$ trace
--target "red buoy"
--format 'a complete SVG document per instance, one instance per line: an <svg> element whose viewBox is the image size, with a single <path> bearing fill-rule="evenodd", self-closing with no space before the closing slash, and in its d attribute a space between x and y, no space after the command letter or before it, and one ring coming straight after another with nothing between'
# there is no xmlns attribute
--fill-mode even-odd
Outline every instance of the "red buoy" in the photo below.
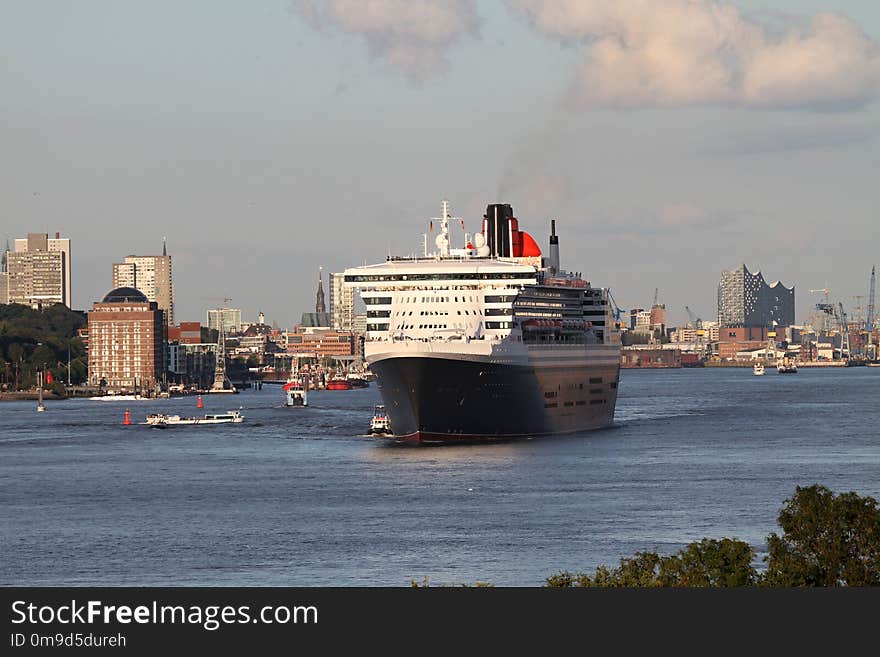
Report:
<svg viewBox="0 0 880 657"><path fill-rule="evenodd" d="M197 408L199 408L199 409L203 408L203 403L201 395L199 395L197 399Z"/></svg>
<svg viewBox="0 0 880 657"><path fill-rule="evenodd" d="M131 423L130 411L126 410L124 414L123 426L124 425L130 425Z"/></svg>

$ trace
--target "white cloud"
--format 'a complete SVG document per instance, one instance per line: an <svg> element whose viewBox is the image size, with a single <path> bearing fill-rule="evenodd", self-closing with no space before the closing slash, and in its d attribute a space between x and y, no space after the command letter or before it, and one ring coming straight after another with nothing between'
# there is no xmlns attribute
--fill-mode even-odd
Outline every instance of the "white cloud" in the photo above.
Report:
<svg viewBox="0 0 880 657"><path fill-rule="evenodd" d="M323 0L294 0L294 7L306 22L319 29L334 27L348 33L363 36L372 54L415 81L419 81L444 70L448 65L446 57L449 48L466 35L478 33L480 21L476 11L476 0Z"/></svg>
<svg viewBox="0 0 880 657"><path fill-rule="evenodd" d="M582 44L584 55L576 74L573 96L583 106L616 107L655 107L711 104L753 107L827 107L861 105L871 101L880 91L880 46L847 17L823 13L804 20L787 19L782 26L764 23L742 14L737 7L712 0L508 0L512 10L526 16L534 27L549 37Z"/></svg>

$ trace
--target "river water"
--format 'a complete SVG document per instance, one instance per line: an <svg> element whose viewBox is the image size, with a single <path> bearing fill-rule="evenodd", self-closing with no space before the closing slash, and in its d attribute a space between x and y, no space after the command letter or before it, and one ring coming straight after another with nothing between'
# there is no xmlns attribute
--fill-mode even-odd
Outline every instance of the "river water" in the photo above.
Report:
<svg viewBox="0 0 880 657"><path fill-rule="evenodd" d="M34 401L0 403L0 585L29 585L404 586L427 577L432 584L492 582L498 585L538 585L560 569L587 571L645 549L669 554L702 537L735 537L749 542L761 554L783 501L800 485L820 483L838 492L851 490L880 499L880 368L832 368L754 377L750 369L623 370L614 428L579 435L492 445L414 448L392 446L364 436L378 396L376 388L310 392L308 409L283 408L283 394L277 385L232 396L204 396L205 409L197 410L194 397L144 402L48 401L46 413L36 414ZM136 423L153 411L197 415L241 406L245 424L160 429L121 425L126 407Z"/></svg>

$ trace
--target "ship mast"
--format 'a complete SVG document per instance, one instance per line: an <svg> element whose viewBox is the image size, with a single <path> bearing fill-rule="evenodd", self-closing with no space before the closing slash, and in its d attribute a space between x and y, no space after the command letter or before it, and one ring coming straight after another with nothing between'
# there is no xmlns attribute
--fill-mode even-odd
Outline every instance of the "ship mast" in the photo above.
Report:
<svg viewBox="0 0 880 657"><path fill-rule="evenodd" d="M460 217L453 217L450 213L450 204L448 200L444 199L441 203L441 217L433 219L439 220L440 228L439 233L435 239L435 244L438 250L434 256L441 259L451 256L459 256L468 255L467 249L468 237L468 233L464 233L465 239L465 244L463 249L452 249L449 233L449 219L457 219L460 223L464 232L464 219ZM425 254L427 257L427 239L425 235Z"/></svg>

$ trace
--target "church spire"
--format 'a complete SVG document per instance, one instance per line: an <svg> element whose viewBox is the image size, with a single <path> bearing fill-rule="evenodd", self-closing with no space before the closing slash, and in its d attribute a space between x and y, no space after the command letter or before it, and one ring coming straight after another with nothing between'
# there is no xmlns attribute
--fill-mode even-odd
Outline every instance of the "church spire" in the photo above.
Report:
<svg viewBox="0 0 880 657"><path fill-rule="evenodd" d="M167 250L166 237L163 237L163 250L162 254L163 256L167 256Z"/></svg>
<svg viewBox="0 0 880 657"><path fill-rule="evenodd" d="M325 302L325 297L323 289L322 280L322 268L319 268L319 276L317 292L316 297L316 313L326 313Z"/></svg>

